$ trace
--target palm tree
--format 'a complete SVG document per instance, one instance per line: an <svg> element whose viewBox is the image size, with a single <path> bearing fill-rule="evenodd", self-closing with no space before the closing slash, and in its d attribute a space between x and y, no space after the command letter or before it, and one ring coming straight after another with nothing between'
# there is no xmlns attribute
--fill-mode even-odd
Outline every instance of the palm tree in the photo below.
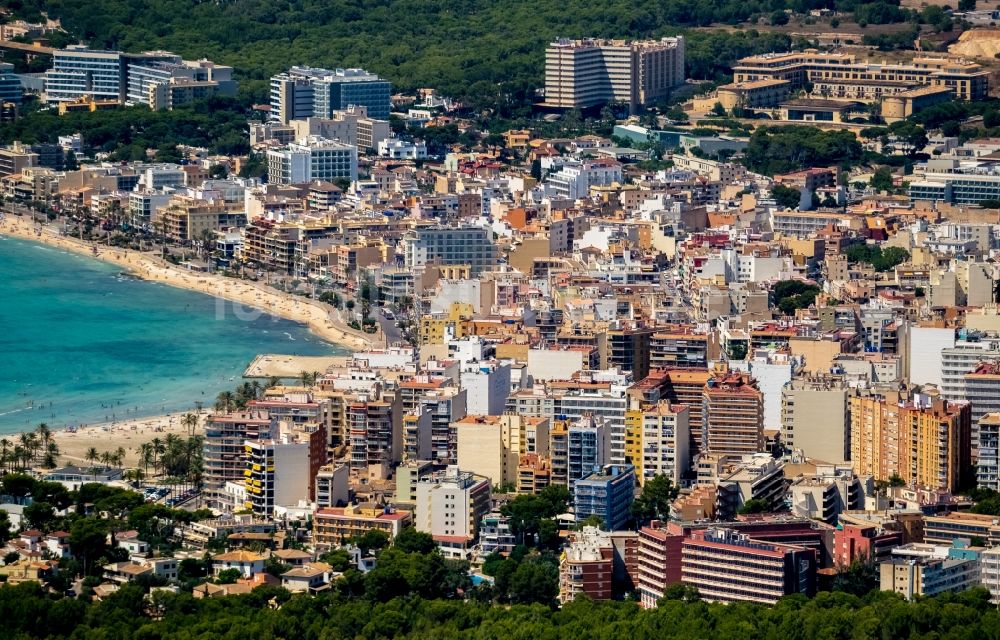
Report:
<svg viewBox="0 0 1000 640"><path fill-rule="evenodd" d="M86 461L92 464L96 463L99 459L99 455L95 447L91 447L85 452L85 457Z"/></svg>
<svg viewBox="0 0 1000 640"><path fill-rule="evenodd" d="M203 458L202 458L204 442L204 438L200 436L195 436L188 439L184 444L185 470L186 475L190 478L195 475L200 479Z"/></svg>
<svg viewBox="0 0 1000 640"><path fill-rule="evenodd" d="M2 467L3 471L7 470L8 453L10 450L12 445L11 441L6 438L2 438L0 441L0 467Z"/></svg>
<svg viewBox="0 0 1000 640"><path fill-rule="evenodd" d="M122 469L124 460L126 455L126 451L123 447L119 446L117 450L115 451L114 455L117 462L116 466Z"/></svg>
<svg viewBox="0 0 1000 640"><path fill-rule="evenodd" d="M155 474L161 463L160 457L164 452L164 448L163 441L157 437L151 441L153 455L152 460L154 471Z"/></svg>
<svg viewBox="0 0 1000 640"><path fill-rule="evenodd" d="M43 465L47 468L53 468L57 465L60 452L58 445L53 441L49 441L46 447L43 459Z"/></svg>
<svg viewBox="0 0 1000 640"><path fill-rule="evenodd" d="M172 476L179 475L178 471L183 461L183 440L176 434L168 434L164 442L165 450L162 460L163 466L168 476Z"/></svg>
<svg viewBox="0 0 1000 640"><path fill-rule="evenodd" d="M21 445L15 445L12 456L13 468L19 470L21 470L25 468L27 462L26 451Z"/></svg>
<svg viewBox="0 0 1000 640"><path fill-rule="evenodd" d="M42 422L36 428L35 433L41 442L42 448L44 451L48 446L52 439L52 435L50 427L46 423Z"/></svg>
<svg viewBox="0 0 1000 640"><path fill-rule="evenodd" d="M217 411L222 411L229 413L234 402L234 394L230 391L225 391L218 394L215 405Z"/></svg>
<svg viewBox="0 0 1000 640"><path fill-rule="evenodd" d="M200 420L198 415L189 412L184 415L181 420L182 425L186 427L188 431L189 436L194 434L195 429L197 428Z"/></svg>
<svg viewBox="0 0 1000 640"><path fill-rule="evenodd" d="M25 468L29 462L35 459L39 446L38 439L34 433L22 433L19 437L19 443L23 450L26 457Z"/></svg>
<svg viewBox="0 0 1000 640"><path fill-rule="evenodd" d="M144 471L148 474L149 467L155 458L155 454L152 443L147 442L140 445L140 447L136 450L140 457L140 461L144 466Z"/></svg>

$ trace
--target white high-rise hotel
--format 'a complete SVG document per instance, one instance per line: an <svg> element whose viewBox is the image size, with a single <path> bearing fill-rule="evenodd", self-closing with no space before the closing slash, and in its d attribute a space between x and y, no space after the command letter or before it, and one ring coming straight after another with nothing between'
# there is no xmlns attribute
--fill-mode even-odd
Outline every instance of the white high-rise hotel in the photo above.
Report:
<svg viewBox="0 0 1000 640"><path fill-rule="evenodd" d="M545 55L545 106L559 108L587 108L614 101L628 104L632 113L665 98L670 89L684 83L685 46L683 36L655 40L631 42L619 40L559 40L549 45Z"/></svg>

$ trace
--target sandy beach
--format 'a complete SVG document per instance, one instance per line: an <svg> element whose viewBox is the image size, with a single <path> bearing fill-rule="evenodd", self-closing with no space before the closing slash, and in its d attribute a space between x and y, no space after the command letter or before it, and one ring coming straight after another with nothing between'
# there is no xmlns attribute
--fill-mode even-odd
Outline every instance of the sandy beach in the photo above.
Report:
<svg viewBox="0 0 1000 640"><path fill-rule="evenodd" d="M137 449L143 444L157 438L164 440L168 434L175 434L183 438L190 436L188 428L182 425L183 411L161 416L153 416L84 427L74 432L60 429L53 431L53 438L60 448L59 465L75 464L82 465L88 464L85 453L92 447L99 453L116 451L121 446L126 452L124 464L125 468L141 466ZM204 422L211 413L204 409L200 414L199 425L194 431L195 435L202 434ZM11 440L16 439L17 433L5 436Z"/></svg>
<svg viewBox="0 0 1000 640"><path fill-rule="evenodd" d="M348 356L296 356L277 354L259 354L250 364L244 372L243 376L247 378L268 378L272 377L291 378L300 376L302 372L325 372L330 366L344 366L352 358Z"/></svg>
<svg viewBox="0 0 1000 640"><path fill-rule="evenodd" d="M226 312L245 313L253 309L261 310L273 315L305 324L314 333L327 341L358 350L379 346L374 337L364 337L344 324L334 309L321 303L285 293L251 281L234 279L218 275L192 272L163 261L152 255L131 250L93 245L61 234L55 228L34 224L31 219L5 213L0 223L0 234L31 240L96 258L117 265L141 278L203 293L234 302L247 308L227 308Z"/></svg>

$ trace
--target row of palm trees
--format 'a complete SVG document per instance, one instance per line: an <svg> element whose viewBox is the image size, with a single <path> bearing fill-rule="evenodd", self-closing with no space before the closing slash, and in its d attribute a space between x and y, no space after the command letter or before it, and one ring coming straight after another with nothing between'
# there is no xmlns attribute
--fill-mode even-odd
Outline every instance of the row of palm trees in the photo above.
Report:
<svg viewBox="0 0 1000 640"><path fill-rule="evenodd" d="M118 447L115 451L105 451L99 453L95 447L90 447L85 454L85 460L95 466L98 462L106 467L116 467L120 469L124 467L124 463L127 451L122 447Z"/></svg>
<svg viewBox="0 0 1000 640"><path fill-rule="evenodd" d="M242 383L233 391L224 391L218 394L215 404L216 411L228 413L235 409L244 409L250 401L260 399L266 390L281 383L278 377L271 377L265 385L256 380ZM303 384L310 378L314 384L317 375L302 373Z"/></svg>
<svg viewBox="0 0 1000 640"><path fill-rule="evenodd" d="M151 466L154 475L161 474L172 477L190 479L201 476L201 467L203 440L202 436L190 436L184 439L175 434L168 434L164 439L156 438L149 442L143 444L137 449L140 463L143 467L144 472L148 475Z"/></svg>
<svg viewBox="0 0 1000 640"><path fill-rule="evenodd" d="M60 452L58 446L54 441L51 429L47 424L41 423L34 431L20 434L16 439L0 438L0 470L4 473L15 471L22 471L33 466L39 466L51 468L56 466Z"/></svg>

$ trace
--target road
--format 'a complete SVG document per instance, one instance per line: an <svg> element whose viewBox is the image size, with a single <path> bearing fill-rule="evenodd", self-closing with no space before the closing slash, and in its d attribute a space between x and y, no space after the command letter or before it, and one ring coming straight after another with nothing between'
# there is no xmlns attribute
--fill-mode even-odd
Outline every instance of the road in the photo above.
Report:
<svg viewBox="0 0 1000 640"><path fill-rule="evenodd" d="M382 332L385 337L385 341L387 346L402 342L402 334L394 319L391 320L385 317L385 309L379 309L377 315L378 322Z"/></svg>

